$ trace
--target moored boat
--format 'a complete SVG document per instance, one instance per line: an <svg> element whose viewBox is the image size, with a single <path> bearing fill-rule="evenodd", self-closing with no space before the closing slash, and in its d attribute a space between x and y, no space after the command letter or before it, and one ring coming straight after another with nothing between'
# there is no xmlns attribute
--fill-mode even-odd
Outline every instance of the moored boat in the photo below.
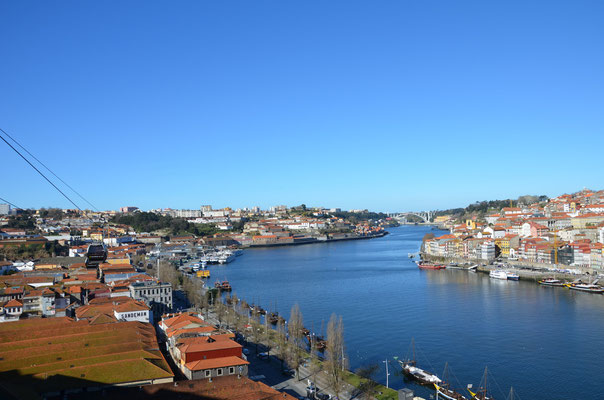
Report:
<svg viewBox="0 0 604 400"><path fill-rule="evenodd" d="M485 369L484 374L478 389L475 393L471 390L471 385L468 385L468 391L471 395L471 399L482 400L494 400L494 399L489 393L488 395L487 386L487 380L488 376L487 369L485 366Z"/></svg>
<svg viewBox="0 0 604 400"><path fill-rule="evenodd" d="M421 269L437 270L444 269L447 267L444 265L428 263L425 263L423 262L418 264L418 267Z"/></svg>
<svg viewBox="0 0 604 400"><path fill-rule="evenodd" d="M597 280L593 282L588 284L584 283L571 283L567 285L571 290L574 290L586 292L600 294L604 293L604 289L602 286L595 284L598 282Z"/></svg>
<svg viewBox="0 0 604 400"><path fill-rule="evenodd" d="M494 279L506 280L508 279L508 275L505 271L501 270L492 270L491 272L490 270L489 276Z"/></svg>
<svg viewBox="0 0 604 400"><path fill-rule="evenodd" d="M547 279L540 280L537 282L541 285L546 286L554 286L561 287L566 286L566 283L554 278L545 278Z"/></svg>
<svg viewBox="0 0 604 400"><path fill-rule="evenodd" d="M442 377L442 382L439 384L434 384L436 391L436 398L438 399L440 398L450 400L467 400L467 398L460 393L454 390L451 386L449 382L448 373L448 364L446 362Z"/></svg>
<svg viewBox="0 0 604 400"><path fill-rule="evenodd" d="M402 368L402 372L407 376L415 380L419 383L423 385L430 386L441 383L441 379L436 375L431 373L416 366L415 360L399 361Z"/></svg>
<svg viewBox="0 0 604 400"><path fill-rule="evenodd" d="M412 353L412 358L403 361L399 360L398 361L401 366L403 374L408 377L416 381L420 384L427 386L432 387L436 384L440 384L442 381L438 376L427 371L421 368L417 367L415 357L415 344L413 338L411 343Z"/></svg>
<svg viewBox="0 0 604 400"><path fill-rule="evenodd" d="M506 272L508 281L509 280L513 280L518 281L519 279L519 275L513 272L507 271Z"/></svg>

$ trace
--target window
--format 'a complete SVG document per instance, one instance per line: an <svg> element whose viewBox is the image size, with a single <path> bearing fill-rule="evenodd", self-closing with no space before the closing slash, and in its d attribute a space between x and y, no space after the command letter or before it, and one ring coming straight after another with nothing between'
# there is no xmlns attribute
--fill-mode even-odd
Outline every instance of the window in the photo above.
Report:
<svg viewBox="0 0 604 400"><path fill-rule="evenodd" d="M222 376L223 374L223 370L222 368L218 368L217 370L217 374L218 376Z"/></svg>
<svg viewBox="0 0 604 400"><path fill-rule="evenodd" d="M229 367L229 374L234 374L235 368L233 367Z"/></svg>
<svg viewBox="0 0 604 400"><path fill-rule="evenodd" d="M211 370L205 370L205 377L210 377L211 373Z"/></svg>

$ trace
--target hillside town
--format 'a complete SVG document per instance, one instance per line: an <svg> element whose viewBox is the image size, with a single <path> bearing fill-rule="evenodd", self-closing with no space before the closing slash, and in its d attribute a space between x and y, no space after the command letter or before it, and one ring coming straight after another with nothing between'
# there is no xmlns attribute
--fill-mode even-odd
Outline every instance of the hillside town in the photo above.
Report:
<svg viewBox="0 0 604 400"><path fill-rule="evenodd" d="M576 193L565 194L543 201L495 210L491 210L483 215L460 220L450 215L437 216L434 222L449 230L450 234L425 239L423 252L426 256L481 262L491 262L497 259L505 262L522 263L545 267L557 266L566 268L570 267L587 272L601 272L604 265L602 251L604 244L604 191L594 191L586 189Z"/></svg>
<svg viewBox="0 0 604 400"><path fill-rule="evenodd" d="M268 326L245 325L236 330L221 323L221 294L227 287L209 285L206 264L231 262L246 248L318 243L337 240L367 239L386 235L384 227L396 223L384 215L357 209L342 215L340 210L275 207L268 210L213 210L209 205L197 210L155 210L145 213L132 206L109 212L85 212L57 209L17 210L2 205L0 223L0 373L3 377L0 392L1 398L77 398L89 391L120 387L143 387L146 394L161 390L180 395L189 392L211 396L217 399L241 398L252 399L294 398L295 392L280 392L255 379L248 379L250 361L244 350L246 329L270 331ZM214 230L213 234L196 235L184 230L175 232L172 226L146 232L116 221L126 217L136 220L169 218L170 224L201 224ZM321 398L317 388L311 385L307 396ZM186 386L171 383L181 380L193 382ZM112 396L127 396L126 392L116 391ZM245 305L240 314L251 313Z"/></svg>

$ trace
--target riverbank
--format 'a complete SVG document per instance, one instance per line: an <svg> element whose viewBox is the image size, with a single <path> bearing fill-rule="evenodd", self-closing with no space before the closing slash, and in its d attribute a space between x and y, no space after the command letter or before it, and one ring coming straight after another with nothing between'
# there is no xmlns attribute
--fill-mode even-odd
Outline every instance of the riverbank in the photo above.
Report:
<svg viewBox="0 0 604 400"><path fill-rule="evenodd" d="M577 270L580 273L575 273L565 272L561 270L552 270L553 266L550 264L545 264L529 262L513 261L505 266L505 271L511 271L519 275L519 279L537 282L537 281L555 276L558 279L572 281L579 279L587 280L592 279L595 275L593 271ZM421 255L422 260L438 263L447 264L451 263L466 264L473 264L478 265L477 272L489 273L493 270L500 268L498 265L490 264L485 264L485 260L468 259L457 257L440 257L427 255L423 253Z"/></svg>
<svg viewBox="0 0 604 400"><path fill-rule="evenodd" d="M302 352L304 361L299 367L299 376L293 375L284 371L291 371L290 369L282 370L288 366L287 354L281 354L279 347L275 342L268 343L267 339L255 341L248 331L239 329L227 323L214 312L206 312L204 316L205 320L217 326L222 326L237 333L247 353L247 360L251 362L249 366L249 379L258 380L278 390L296 393L300 397L307 395L306 389L310 380L317 389L318 393L325 393L335 397L335 394L329 388L327 373L324 371L323 364L325 360L319 356L317 363L313 364L310 353L305 350ZM344 375L345 386L339 398L352 400L368 395L366 388L371 386L371 398L378 400L398 400L398 392L369 379L362 377L348 369ZM267 324L259 324L256 328L263 329ZM277 332L274 326L269 325L271 331ZM425 400L420 397L414 397L414 400Z"/></svg>
<svg viewBox="0 0 604 400"><path fill-rule="evenodd" d="M326 243L337 242L341 241L362 240L370 239L379 238L386 236L389 232L385 231L377 234L367 235L344 234L351 236L331 237L333 238L325 237L321 237L317 238L313 237L297 239L293 239L291 242L279 243L251 244L243 248L263 248L276 247L293 246L309 244Z"/></svg>

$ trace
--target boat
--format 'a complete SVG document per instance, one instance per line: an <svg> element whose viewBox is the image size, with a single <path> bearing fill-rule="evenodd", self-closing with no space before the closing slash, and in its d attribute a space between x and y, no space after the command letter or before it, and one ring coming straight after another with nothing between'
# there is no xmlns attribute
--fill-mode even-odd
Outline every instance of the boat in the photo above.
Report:
<svg viewBox="0 0 604 400"><path fill-rule="evenodd" d="M588 284L580 282L574 282L566 285L572 290L575 290L592 293L596 293L600 294L604 293L604 289L601 285L597 285L598 280L597 279L591 283Z"/></svg>
<svg viewBox="0 0 604 400"><path fill-rule="evenodd" d="M441 399L456 400L469 400L465 396L451 388L449 381L448 374L448 363L446 363L445 368L443 372L443 376L441 384L434 384L436 392L436 399L443 398Z"/></svg>
<svg viewBox="0 0 604 400"><path fill-rule="evenodd" d="M409 378L416 380L420 384L427 386L432 387L436 384L440 384L442 381L438 376L416 366L415 351L414 339L411 343L412 349L412 358L403 361L399 360L398 361L401 366L403 374Z"/></svg>
<svg viewBox="0 0 604 400"><path fill-rule="evenodd" d="M513 280L518 281L519 279L519 275L513 272L507 271L506 272L508 281L509 280Z"/></svg>
<svg viewBox="0 0 604 400"><path fill-rule="evenodd" d="M221 281L217 281L214 283L214 287L222 291L231 291L232 289L232 288L229 282L225 280L226 281L219 282Z"/></svg>
<svg viewBox="0 0 604 400"><path fill-rule="evenodd" d="M546 286L553 286L562 287L567 285L567 284L557 279L553 278L545 278L547 279L540 280L537 282L541 285Z"/></svg>
<svg viewBox="0 0 604 400"><path fill-rule="evenodd" d="M506 280L508 279L508 275L505 271L501 270L492 270L491 272L490 270L489 276L494 279Z"/></svg>
<svg viewBox="0 0 604 400"><path fill-rule="evenodd" d="M451 263L446 266L447 269L462 269L464 268L456 263Z"/></svg>
<svg viewBox="0 0 604 400"><path fill-rule="evenodd" d="M321 339L316 339L315 346L315 347L317 351L321 352L325 351L326 347L327 347L327 343L325 340Z"/></svg>
<svg viewBox="0 0 604 400"><path fill-rule="evenodd" d="M278 313L274 312L271 312L271 313L267 315L268 319L268 320L271 324L276 325L279 321L279 317Z"/></svg>
<svg viewBox="0 0 604 400"><path fill-rule="evenodd" d="M469 267L468 268L469 272L470 271L476 272L477 270L478 264L475 264Z"/></svg>
<svg viewBox="0 0 604 400"><path fill-rule="evenodd" d="M443 265L427 263L423 263L423 262L418 264L418 267L421 269L438 270L447 268Z"/></svg>
<svg viewBox="0 0 604 400"><path fill-rule="evenodd" d="M482 400L495 400L492 396L488 394L487 387L487 367L485 367L485 371L482 379L479 385L478 389L475 393L470 390L472 385L468 385L468 391L471 395L471 399ZM484 386L483 384L484 381Z"/></svg>

